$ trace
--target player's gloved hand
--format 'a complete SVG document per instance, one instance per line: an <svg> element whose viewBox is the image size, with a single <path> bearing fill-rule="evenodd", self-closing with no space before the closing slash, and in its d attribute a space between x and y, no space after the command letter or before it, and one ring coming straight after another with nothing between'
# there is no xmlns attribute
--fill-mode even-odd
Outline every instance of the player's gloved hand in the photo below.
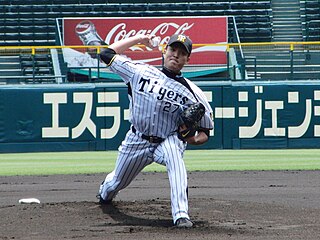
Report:
<svg viewBox="0 0 320 240"><path fill-rule="evenodd" d="M198 102L189 106L183 111L181 115L182 125L180 125L178 132L178 137L183 140L195 136L196 133L199 128L199 123L201 119L204 115L205 113L205 109L204 105Z"/></svg>

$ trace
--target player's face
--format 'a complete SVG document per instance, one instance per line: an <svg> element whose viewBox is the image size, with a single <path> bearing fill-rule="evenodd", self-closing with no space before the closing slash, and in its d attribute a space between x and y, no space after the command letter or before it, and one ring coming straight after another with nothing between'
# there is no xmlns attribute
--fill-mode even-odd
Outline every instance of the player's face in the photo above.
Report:
<svg viewBox="0 0 320 240"><path fill-rule="evenodd" d="M188 54L186 50L181 44L177 43L173 43L173 44L167 47L164 54L164 66L168 69L175 73L179 73L185 64L188 63L189 59L190 59Z"/></svg>

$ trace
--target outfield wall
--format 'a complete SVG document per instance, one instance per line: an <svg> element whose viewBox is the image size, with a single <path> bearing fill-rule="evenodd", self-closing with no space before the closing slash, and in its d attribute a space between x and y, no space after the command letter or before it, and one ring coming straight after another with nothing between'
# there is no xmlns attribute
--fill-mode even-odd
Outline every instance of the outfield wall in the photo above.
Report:
<svg viewBox="0 0 320 240"><path fill-rule="evenodd" d="M127 87L122 83L89 83L86 84L30 85L5 85L0 87L0 152L68 151L116 150L123 139L130 125L128 121L128 108ZM210 134L212 135L208 143L196 148L211 149L250 149L273 148L316 148L320 146L320 82L281 82L196 82L204 90L214 110L215 128Z"/></svg>

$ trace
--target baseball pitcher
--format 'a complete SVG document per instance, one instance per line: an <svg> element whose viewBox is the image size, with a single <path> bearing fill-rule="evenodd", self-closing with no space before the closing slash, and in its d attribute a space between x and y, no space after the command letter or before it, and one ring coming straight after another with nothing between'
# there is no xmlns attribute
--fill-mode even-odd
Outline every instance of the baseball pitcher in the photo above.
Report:
<svg viewBox="0 0 320 240"><path fill-rule="evenodd" d="M153 40L156 36L144 35L138 35L115 42L101 52L101 58L110 68L113 72L119 75L127 86L130 103L130 119L131 126L125 138L120 147L114 171L107 175L100 187L98 196L101 204L109 204L119 191L128 186L137 175L148 165L155 162L166 166L171 188L171 201L173 222L175 226L182 228L188 228L193 226L188 213L187 178L187 173L183 159L183 155L187 144L199 145L208 141L209 135L209 130L213 128L212 110L203 92L193 83L182 76L181 70L189 61L192 48L192 41L188 36L181 34L174 34L170 39L163 52L163 69L159 70L153 66L131 60L122 54L129 48L137 44L142 44L151 48L155 47Z"/></svg>

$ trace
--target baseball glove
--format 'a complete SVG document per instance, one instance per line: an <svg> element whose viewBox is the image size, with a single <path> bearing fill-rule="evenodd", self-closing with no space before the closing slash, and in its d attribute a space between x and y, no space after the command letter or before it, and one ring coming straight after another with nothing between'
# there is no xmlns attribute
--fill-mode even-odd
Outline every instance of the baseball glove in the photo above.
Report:
<svg viewBox="0 0 320 240"><path fill-rule="evenodd" d="M199 102L198 102L191 105L182 112L181 117L183 123L186 127L186 129L179 131L178 132L179 138L182 139L188 138L194 136L196 132L199 128L199 123L202 117L204 116L205 112L205 108L203 104Z"/></svg>

